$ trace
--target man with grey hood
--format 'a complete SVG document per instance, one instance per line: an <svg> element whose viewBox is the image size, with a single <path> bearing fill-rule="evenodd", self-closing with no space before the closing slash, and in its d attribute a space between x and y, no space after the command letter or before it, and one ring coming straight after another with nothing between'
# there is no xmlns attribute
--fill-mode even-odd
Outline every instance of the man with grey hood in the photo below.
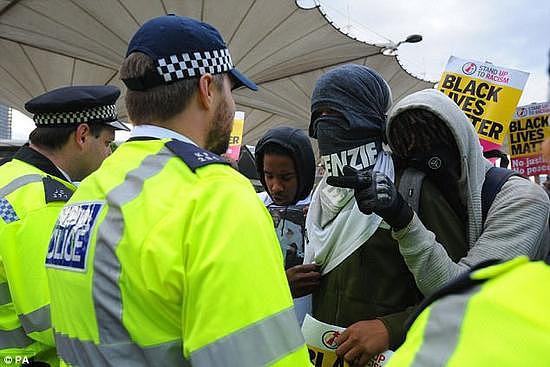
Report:
<svg viewBox="0 0 550 367"><path fill-rule="evenodd" d="M373 69L358 65L344 65L327 72L318 79L312 94L310 136L317 139L319 150L326 172L313 195L306 222L309 243L306 247L305 264L313 261L319 266L322 276L319 286L313 294L312 314L317 320L347 328L336 340L337 346L336 353L353 366L364 366L369 358L388 349L396 349L403 342L406 320L410 313L410 309L421 301L422 295L400 253L397 241L392 238L390 225L396 225L393 221L374 214L364 215L355 199L353 190L331 186L327 181L327 176L343 176L343 166L349 165L357 169L376 170L400 183L401 170L395 166L391 155L383 150L386 115L392 101L390 89L385 80ZM438 240L457 250L448 255L457 260L465 254L465 249L459 250L466 240L459 230L448 229L449 224L441 219L452 217L452 209L434 186L428 182L421 188L419 216L429 229L437 235ZM460 228L456 220L452 227Z"/></svg>
<svg viewBox="0 0 550 367"><path fill-rule="evenodd" d="M424 295L429 295L477 264L490 259L507 260L524 254L533 260L543 259L549 251L548 222L550 207L548 197L540 187L521 177L513 176L506 181L490 206L485 221L482 217L482 189L486 174L492 166L483 156L477 135L470 121L453 101L438 90L430 89L411 94L393 106L389 114L387 130L387 139L396 159L407 165L425 172L441 191L457 215L464 220L468 252L457 261L450 258L444 248L444 243L436 239L397 191L391 177L379 170L344 168L344 177L327 178L331 185L355 189L355 197L362 212L366 214L376 213L392 226L392 235L399 243L399 249L419 288Z"/></svg>

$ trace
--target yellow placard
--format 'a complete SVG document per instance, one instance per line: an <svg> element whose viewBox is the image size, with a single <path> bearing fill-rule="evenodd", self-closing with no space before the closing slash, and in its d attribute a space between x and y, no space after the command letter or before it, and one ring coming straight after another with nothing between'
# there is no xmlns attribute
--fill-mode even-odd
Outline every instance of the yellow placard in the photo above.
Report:
<svg viewBox="0 0 550 367"><path fill-rule="evenodd" d="M549 137L548 132L548 113L547 115L520 119L511 121L509 131L509 145L511 157L519 157L530 156L541 152L541 144L545 138Z"/></svg>
<svg viewBox="0 0 550 367"><path fill-rule="evenodd" d="M494 85L461 75L453 73L444 73L441 80L439 89L453 100L465 113L470 119L479 137L497 144L502 144L503 140L508 128L508 123L514 112L522 91L514 88Z"/></svg>
<svg viewBox="0 0 550 367"><path fill-rule="evenodd" d="M313 346L308 345L308 349L310 360L315 367L350 367L350 365L342 359L337 357L335 351L331 351L324 349L317 348Z"/></svg>
<svg viewBox="0 0 550 367"><path fill-rule="evenodd" d="M509 129L508 146L511 159L511 165L513 169L526 176L532 176L550 173L550 165L542 158L541 145L546 138L550 138L549 118L550 114L550 102L536 103L530 105L518 107L510 124Z"/></svg>
<svg viewBox="0 0 550 367"><path fill-rule="evenodd" d="M244 112L236 111L235 114L232 130L230 134L229 144L228 149L225 155L235 161L239 160L240 153L240 149L242 144L243 133L244 127Z"/></svg>
<svg viewBox="0 0 550 367"><path fill-rule="evenodd" d="M527 80L528 74L523 72L504 68L485 63L451 57L437 88L451 98L465 113L471 121L483 145L492 147L501 145L508 130L509 123L513 115L525 84Z"/></svg>
<svg viewBox="0 0 550 367"><path fill-rule="evenodd" d="M312 317L311 315L307 314L304 319L302 327L302 332L308 348L310 360L315 367L349 367L350 365L341 358L337 358L336 351L337 347L336 340L345 329L337 326L321 322ZM383 367L388 361L394 352L389 350L372 357L364 367Z"/></svg>

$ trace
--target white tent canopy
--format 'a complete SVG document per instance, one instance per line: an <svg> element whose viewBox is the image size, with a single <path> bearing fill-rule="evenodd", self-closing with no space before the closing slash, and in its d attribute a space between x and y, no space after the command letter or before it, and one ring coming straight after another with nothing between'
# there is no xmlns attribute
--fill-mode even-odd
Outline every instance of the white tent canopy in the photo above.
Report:
<svg viewBox="0 0 550 367"><path fill-rule="evenodd" d="M129 40L138 27L150 18L167 13L174 13L204 20L219 29L227 42L234 62L238 68L260 86L259 93L241 89L235 92L237 108L246 112L244 143L254 143L266 129L283 124L306 129L309 122L309 99L316 79L330 68L339 64L351 62L367 65L379 71L390 84L395 101L415 91L432 87L434 84L412 76L399 63L397 57L382 55L380 48L354 39L336 29L325 16L319 7L309 10L300 8L293 0L126 0L22 0L0 1L0 102L8 104L22 111L25 102L34 96L63 85L89 84L115 84L125 91L117 74ZM119 104L121 118L127 117L121 98Z"/></svg>

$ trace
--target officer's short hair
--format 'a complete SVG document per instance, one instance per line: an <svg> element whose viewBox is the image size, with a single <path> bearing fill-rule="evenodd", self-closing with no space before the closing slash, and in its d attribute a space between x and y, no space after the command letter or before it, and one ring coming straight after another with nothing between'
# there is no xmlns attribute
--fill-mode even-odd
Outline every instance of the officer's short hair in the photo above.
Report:
<svg viewBox="0 0 550 367"><path fill-rule="evenodd" d="M192 78L188 79L182 79L172 83L159 85L146 90L134 90L128 89L125 98L126 106L129 118L134 125L138 125L146 123L165 121L180 113L185 110L192 98L198 90L198 85L199 78ZM134 52L124 59L120 71L120 75L121 79L139 78L155 68L153 61L150 57L140 52ZM221 90L225 73L213 75L214 84Z"/></svg>
<svg viewBox="0 0 550 367"><path fill-rule="evenodd" d="M67 143L71 134L75 132L79 125L75 126L53 127L37 127L29 134L29 139L32 144L42 148L53 150L59 150ZM98 138L103 130L108 127L108 125L100 124L89 124L91 136Z"/></svg>

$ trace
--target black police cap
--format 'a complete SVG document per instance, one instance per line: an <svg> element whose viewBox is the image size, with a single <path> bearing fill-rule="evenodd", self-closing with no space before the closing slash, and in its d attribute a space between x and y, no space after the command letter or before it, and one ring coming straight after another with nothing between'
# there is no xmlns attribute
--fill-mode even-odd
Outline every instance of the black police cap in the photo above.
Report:
<svg viewBox="0 0 550 367"><path fill-rule="evenodd" d="M81 123L102 123L114 127L115 129L128 131L131 130L117 119L117 113L116 102L120 94L120 90L114 86L99 85L97 86L72 86L59 88L43 94L32 99L25 104L25 108L28 112L33 113L33 119L37 127L49 127L77 125Z"/></svg>

